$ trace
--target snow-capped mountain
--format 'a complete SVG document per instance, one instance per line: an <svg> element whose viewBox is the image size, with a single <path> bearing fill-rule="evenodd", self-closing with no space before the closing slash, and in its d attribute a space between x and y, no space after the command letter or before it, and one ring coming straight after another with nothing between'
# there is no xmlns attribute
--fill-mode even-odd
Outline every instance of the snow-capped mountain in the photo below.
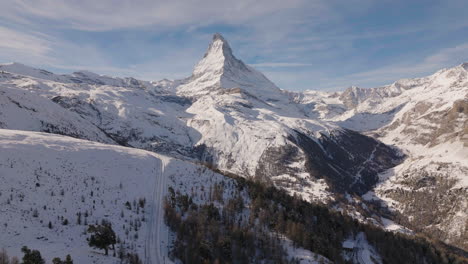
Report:
<svg viewBox="0 0 468 264"><path fill-rule="evenodd" d="M368 89L351 87L340 93L319 93L308 91L296 97L298 102L304 105L314 104L309 110L312 115L319 117L323 120L334 121L341 126L370 135L386 144L398 147L407 157L403 163L382 174L377 188L365 197L376 200L375 193L391 207L408 216L414 229L420 229L435 234L448 242L467 248L468 231L466 227L468 206L466 199L468 195L468 150L467 146L468 132L468 62L455 67L441 70L430 76L421 78L400 80L390 85Z"/></svg>
<svg viewBox="0 0 468 264"><path fill-rule="evenodd" d="M428 77L398 81L388 86L368 89L351 87L342 92L331 93L316 91L292 92L281 90L261 73L237 59L227 41L216 33L206 53L195 67L191 76L181 80L143 81L132 78L115 78L84 71L67 74L56 74L17 63L0 65L0 137L4 138L2 148L12 154L15 148L23 151L12 156L3 154L0 166L10 171L9 164L25 163L26 153L31 152L31 159L39 161L22 172L15 172L21 180L1 191L15 188L17 195L35 180L26 171L48 170L48 174L60 175L70 170L48 161L52 157L59 159L64 151L65 162L75 169L91 162L86 156L97 159L90 171L77 172L73 188L66 182L57 183L61 188L70 189L74 200L87 187L80 183L87 180L91 174L102 173L98 165L125 167L117 176L120 180L137 188L143 183L141 194L148 198L154 193L154 186L171 186L182 193L187 193L202 181L226 178L205 168L267 183L310 201L327 203L338 211L346 211L361 221L377 224L390 230L403 229L389 219L396 211L402 215L394 218L414 231L424 231L462 248L467 248L468 145L468 64L442 70ZM154 182L165 177L148 179L148 170L157 171L164 164L171 164L172 183ZM104 207L98 214L106 214L107 210L121 210L109 200L137 198L114 194L102 198ZM370 208L366 204L375 204L375 200L390 209L390 213ZM39 157L34 145L43 146L51 156ZM27 205L32 207L40 189L35 187ZM5 229L13 237L20 225L28 225L23 223ZM347 239L368 245L363 235ZM84 209L76 200L67 211ZM98 152L105 150L109 157L100 161ZM136 237L132 243L143 245L147 241ZM48 190L56 183L48 180L43 186ZM100 182L110 187L111 175ZM28 209L18 203L16 214ZM133 170L138 171L133 179L125 179ZM121 155L131 157L121 164ZM378 253L370 247L365 254ZM64 210L59 204L54 206L55 210ZM21 232L17 243L26 237ZM47 231L41 227L37 236ZM62 136L33 133L45 132ZM160 260L160 256L145 256ZM154 237L157 231L150 230Z"/></svg>
<svg viewBox="0 0 468 264"><path fill-rule="evenodd" d="M6 72L15 73L40 79L45 80L54 81L54 82L71 84L72 83L79 84L102 85L107 85L123 87L130 87L137 88L147 86L153 86L150 82L138 80L129 77L127 78L123 78L111 77L103 75L99 75L92 72L87 71L83 71L75 72L71 74L63 74L59 75L48 71L27 66L20 63L9 63L0 65L0 71ZM155 83L156 86L159 83Z"/></svg>
<svg viewBox="0 0 468 264"><path fill-rule="evenodd" d="M211 43L206 53L201 61L195 66L191 77L186 80L186 82L176 88L178 95L190 97L198 97L206 95L210 95L236 93L242 92L269 101L284 99L281 95L280 89L276 86L261 73L236 58L233 54L228 42L219 34L215 34Z"/></svg>

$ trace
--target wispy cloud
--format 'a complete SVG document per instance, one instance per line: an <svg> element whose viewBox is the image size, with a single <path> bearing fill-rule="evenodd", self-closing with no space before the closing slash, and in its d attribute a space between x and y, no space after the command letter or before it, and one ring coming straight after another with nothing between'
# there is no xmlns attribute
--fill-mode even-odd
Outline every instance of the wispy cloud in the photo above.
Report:
<svg viewBox="0 0 468 264"><path fill-rule="evenodd" d="M110 0L102 0L98 1L92 0L68 1L42 0L15 0L3 5L0 14L5 17L19 21L29 21L33 23L37 18L63 22L59 26L71 27L80 30L101 31L148 26L158 26L163 27L193 24L203 25L217 23L229 23L236 24L245 22L253 18L296 7L305 4L306 0L292 0L288 1L274 0L246 0L240 1L218 0L193 1L147 0L141 0L137 2L133 0L121 0L117 2Z"/></svg>
<svg viewBox="0 0 468 264"><path fill-rule="evenodd" d="M423 6L417 3L405 1L339 0L237 0L172 1L166 0L82 0L78 1L32 0L12 0L3 2L0 11L0 61L17 61L34 66L63 71L86 69L109 75L132 76L145 79L172 78L182 78L188 76L193 65L201 58L212 33L220 30L230 42L236 56L253 66L263 71L281 87L287 89L336 89L355 84L366 87L379 85L404 77L411 77L423 74L467 60L468 22L465 17L468 9L464 0L452 0L429 3Z"/></svg>
<svg viewBox="0 0 468 264"><path fill-rule="evenodd" d="M411 63L406 62L382 66L371 70L358 72L352 74L348 74L340 76L328 76L325 74L311 74L307 72L287 72L280 71L266 72L270 78L282 84L287 83L298 83L298 87L291 86L291 89L296 90L308 89L313 90L322 90L337 91L342 90L352 85L369 88L383 85L390 84L400 79L408 78L423 77L431 74L443 68L453 67L468 61L468 42L463 44L448 48L441 49L432 55L426 57L419 61ZM309 82L309 87L301 85L308 82L305 80L314 80Z"/></svg>
<svg viewBox="0 0 468 264"><path fill-rule="evenodd" d="M2 54L9 55L9 58L13 60L17 58L21 58L32 57L36 58L45 59L47 54L51 51L52 47L52 42L48 40L46 36L38 34L30 33L25 33L13 30L0 26L0 49Z"/></svg>
<svg viewBox="0 0 468 264"><path fill-rule="evenodd" d="M281 68L288 67L300 67L309 66L313 66L313 64L307 63L302 63L284 62L269 62L271 63L266 62L264 63L260 63L250 64L251 66L256 67L262 68L267 67L277 67Z"/></svg>

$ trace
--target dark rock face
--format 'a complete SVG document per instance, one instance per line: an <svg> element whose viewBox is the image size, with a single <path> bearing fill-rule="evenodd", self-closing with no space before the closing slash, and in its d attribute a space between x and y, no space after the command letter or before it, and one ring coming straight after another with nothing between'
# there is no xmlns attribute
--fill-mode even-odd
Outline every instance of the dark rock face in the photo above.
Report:
<svg viewBox="0 0 468 264"><path fill-rule="evenodd" d="M266 150L263 154L260 160L257 168L255 173L256 178L264 182L271 183L271 175L287 174L292 175L296 174L298 171L298 169L291 168L287 166L287 165L300 160L301 158L299 155L299 148L292 144L290 144L283 147L271 147ZM290 184L289 182L274 181L276 185L283 186ZM300 184L307 185L308 183L300 180Z"/></svg>
<svg viewBox="0 0 468 264"><path fill-rule="evenodd" d="M50 99L54 102L58 104L64 108L72 111L77 113L81 116L91 121L96 125L102 124L102 118L101 114L97 108L91 103L86 102L78 98L61 96L57 96Z"/></svg>
<svg viewBox="0 0 468 264"><path fill-rule="evenodd" d="M412 169L407 171L405 177L400 178L398 182L401 187L384 191L386 196L398 202L401 210L401 215L406 216L401 219L402 224L416 231L425 233L430 236L464 249L468 251L468 236L467 221L462 212L467 212L468 206L465 201L468 194L468 188L457 186L458 180L452 177L448 171L454 166L449 163L433 163L438 166L440 170L435 171L427 171L419 169Z"/></svg>
<svg viewBox="0 0 468 264"><path fill-rule="evenodd" d="M162 95L158 97L161 101L166 102L182 105L180 106L187 106L191 104L193 102L188 98L178 96L170 95Z"/></svg>
<svg viewBox="0 0 468 264"><path fill-rule="evenodd" d="M361 195L367 192L377 183L378 179L377 174L398 164L403 159L398 151L376 140L353 131L349 130L343 130L339 131L331 132L329 136L323 135L317 142L304 134L296 131L296 135L297 141L294 137L290 137L306 155L306 166L307 170L314 178L324 178L334 192L342 193L347 192Z"/></svg>
<svg viewBox="0 0 468 264"><path fill-rule="evenodd" d="M339 98L347 108L352 108L356 107L361 101L366 100L369 95L371 91L370 89L365 89L357 87L349 87L343 92Z"/></svg>
<svg viewBox="0 0 468 264"><path fill-rule="evenodd" d="M388 146L372 138L350 130L331 131L330 135L324 135L319 139L312 138L296 130L294 135L290 135L288 139L290 143L284 146L268 148L263 154L259 162L255 175L258 180L269 183L273 183L277 186L287 187L300 190L303 186L307 186L315 179L324 179L330 187L329 191L341 194L348 193L361 195L372 189L378 181L378 173L397 165L403 160L403 156L398 150ZM305 160L305 168L291 167L287 165L298 162ZM286 174L294 178L287 178L271 179L271 175L281 175ZM313 179L304 178L296 176L302 172L307 172Z"/></svg>

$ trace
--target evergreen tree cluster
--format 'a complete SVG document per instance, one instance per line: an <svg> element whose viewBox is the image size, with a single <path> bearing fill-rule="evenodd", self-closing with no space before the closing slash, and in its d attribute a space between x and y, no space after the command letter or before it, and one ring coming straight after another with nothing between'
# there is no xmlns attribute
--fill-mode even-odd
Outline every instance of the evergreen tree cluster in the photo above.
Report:
<svg viewBox="0 0 468 264"><path fill-rule="evenodd" d="M342 244L345 239L355 235L360 232L364 232L370 244L374 246L386 264L419 263L435 264L452 263L466 263L466 259L450 252L421 236L412 236L399 233L386 231L378 227L362 223L337 211L333 211L324 205L310 203L289 194L282 190L256 182L238 179L247 190L251 200L251 213L263 224L269 226L271 230L284 234L299 246L324 256L336 263L345 263L342 254Z"/></svg>
<svg viewBox="0 0 468 264"><path fill-rule="evenodd" d="M170 190L171 195L164 200L165 222L177 235L177 239L171 252L171 256L179 259L186 263L200 264L211 263L291 263L295 261L288 261L286 253L281 245L280 238L263 227L253 223L243 224L248 219L242 219L243 202L240 196L228 200L226 206L219 208L211 202L200 206L196 205L187 195L181 195ZM216 194L212 197L219 200L220 196Z"/></svg>
<svg viewBox="0 0 468 264"><path fill-rule="evenodd" d="M191 196L178 193L171 188L164 202L166 224L176 233L176 240L170 255L186 263L288 263L287 255L282 246L280 234L292 240L295 246L304 248L321 255L336 263L348 263L343 256L343 241L362 232L366 235L367 240L377 251L385 264L423 263L430 264L455 264L468 263L466 258L420 235L412 236L399 233L389 232L377 227L359 222L349 216L333 210L322 204L312 204L269 185L229 175L237 181L237 194L227 201L223 200L222 185L210 186L210 200L202 204L195 204ZM240 193L246 193L250 202L249 208L245 209L245 202Z"/></svg>
<svg viewBox="0 0 468 264"><path fill-rule="evenodd" d="M92 234L88 240L89 246L94 247L105 250L105 255L108 255L108 250L111 245L115 253L115 244L117 243L116 234L112 228L112 224L109 221L103 220L100 225L89 225L88 229L88 233Z"/></svg>
<svg viewBox="0 0 468 264"><path fill-rule="evenodd" d="M30 249L26 246L23 246L21 250L24 255L22 259L21 264L44 264L46 263L41 254L39 250L34 250ZM18 258L17 257L13 257L10 259L5 249L0 250L0 264L20 264L20 262ZM62 261L61 259L57 257L52 260L52 264L73 264L73 261L70 255L66 255L65 260Z"/></svg>

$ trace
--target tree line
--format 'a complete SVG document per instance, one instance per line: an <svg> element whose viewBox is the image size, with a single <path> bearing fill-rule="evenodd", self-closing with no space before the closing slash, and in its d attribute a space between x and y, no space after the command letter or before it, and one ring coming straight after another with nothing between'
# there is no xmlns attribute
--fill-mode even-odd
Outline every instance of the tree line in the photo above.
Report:
<svg viewBox="0 0 468 264"><path fill-rule="evenodd" d="M399 233L389 232L377 227L359 222L349 216L329 208L322 204L312 204L267 184L229 175L236 180L236 194L224 201L222 197L223 188L217 183L210 188L209 200L201 204L194 203L192 196L175 192L171 187L164 203L166 225L177 235L170 256L178 259L185 263L293 263L297 260L289 259L282 245L281 235L291 240L296 247L301 247L323 256L336 263L348 263L343 254L343 241L362 232L366 235L367 240L377 251L385 264L419 263L434 264L455 264L468 263L466 258L421 235L412 236ZM249 209L245 206L248 199Z"/></svg>

